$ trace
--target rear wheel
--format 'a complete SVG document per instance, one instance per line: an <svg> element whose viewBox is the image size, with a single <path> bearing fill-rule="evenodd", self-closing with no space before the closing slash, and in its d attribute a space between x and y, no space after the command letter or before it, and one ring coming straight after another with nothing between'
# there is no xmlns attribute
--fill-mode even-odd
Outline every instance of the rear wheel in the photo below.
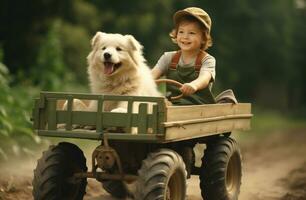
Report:
<svg viewBox="0 0 306 200"><path fill-rule="evenodd" d="M202 159L202 164L200 176L200 185L202 197L206 200L237 200L240 190L241 181L242 173L241 158L241 154L238 146L235 140L231 138L227 137L222 137L207 145L207 147L204 153L204 157Z"/></svg>
<svg viewBox="0 0 306 200"><path fill-rule="evenodd" d="M83 172L87 172L86 160L82 151L75 145L67 142L63 142L58 144L57 146L50 146L48 150L44 152L42 157L38 161L36 169L34 170L33 189L33 195L35 200L46 200L44 199L53 200L63 199L72 200L82 200L85 193L87 183L87 179L85 178L75 180L71 179L74 173Z"/></svg>
<svg viewBox="0 0 306 200"><path fill-rule="evenodd" d="M137 183L137 187L135 197L139 200L185 200L186 196L186 171L184 162L179 154L174 151L167 149L160 149L159 151L152 153L143 161L142 166L138 173L139 173L139 179Z"/></svg>

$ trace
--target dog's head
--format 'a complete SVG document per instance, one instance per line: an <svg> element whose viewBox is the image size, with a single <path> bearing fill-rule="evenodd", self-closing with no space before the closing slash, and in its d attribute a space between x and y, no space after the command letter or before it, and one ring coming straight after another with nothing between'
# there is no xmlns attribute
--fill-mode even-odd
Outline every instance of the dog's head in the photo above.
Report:
<svg viewBox="0 0 306 200"><path fill-rule="evenodd" d="M90 66L95 66L100 67L103 72L104 76L114 76L125 71L135 69L139 66L140 62L144 62L142 55L142 47L138 41L131 35L111 34L101 32L97 32L93 38L91 42L92 47L92 51L88 57L88 61Z"/></svg>

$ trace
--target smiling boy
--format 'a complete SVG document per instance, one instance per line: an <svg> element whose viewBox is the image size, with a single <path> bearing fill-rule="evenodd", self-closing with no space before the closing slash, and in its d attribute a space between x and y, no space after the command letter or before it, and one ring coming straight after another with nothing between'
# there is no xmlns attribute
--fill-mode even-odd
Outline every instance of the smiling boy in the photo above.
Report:
<svg viewBox="0 0 306 200"><path fill-rule="evenodd" d="M152 70L153 77L157 79L165 74L167 78L175 80L184 84L180 89L170 85L167 85L167 91L169 91L173 94L170 96L176 96L180 93L184 93L184 97L180 99L172 101L171 103L185 105L195 104L214 103L215 101L210 90L215 79L215 67L216 59L205 51L212 45L212 40L210 35L211 27L211 20L208 14L202 9L195 7L191 7L176 12L173 16L175 27L170 34L173 41L178 45L179 49L178 51L169 52L165 52Z"/></svg>

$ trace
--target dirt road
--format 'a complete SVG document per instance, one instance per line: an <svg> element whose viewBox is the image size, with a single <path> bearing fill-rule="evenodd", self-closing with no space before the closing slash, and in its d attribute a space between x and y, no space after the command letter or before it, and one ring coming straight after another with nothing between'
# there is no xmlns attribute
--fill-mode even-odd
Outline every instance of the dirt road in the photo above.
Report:
<svg viewBox="0 0 306 200"><path fill-rule="evenodd" d="M236 134L234 136L239 141L243 155L243 177L240 196L240 200L306 200L306 129L296 129L298 130L277 131L266 136L256 137L251 136L243 138L237 138ZM36 158L27 158L28 161L16 162L14 165L1 163L0 180L0 200L14 200L33 199L31 196L31 189L32 171L36 164ZM102 190L99 183L93 180L89 180L89 184L87 189L86 200L119 200L111 197ZM198 177L194 176L188 180L188 200L201 200Z"/></svg>

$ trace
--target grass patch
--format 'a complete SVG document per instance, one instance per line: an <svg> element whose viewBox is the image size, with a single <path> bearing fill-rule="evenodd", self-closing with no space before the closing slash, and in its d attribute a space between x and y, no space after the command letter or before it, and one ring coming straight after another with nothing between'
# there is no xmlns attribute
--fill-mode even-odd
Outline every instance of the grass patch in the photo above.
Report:
<svg viewBox="0 0 306 200"><path fill-rule="evenodd" d="M263 134L275 131L276 130L285 130L297 128L306 128L305 118L296 117L289 113L286 113L274 110L264 110L258 109L253 112L254 116L252 119L251 125L252 129L251 132L255 132L259 134Z"/></svg>
<svg viewBox="0 0 306 200"><path fill-rule="evenodd" d="M248 140L253 137L263 137L269 134L272 134L276 132L281 134L282 133L286 133L291 130L298 129L306 129L306 118L304 117L293 115L292 113L288 113L275 110L269 110L257 108L256 108L252 110L253 116L251 120L251 130L247 131L238 131L234 133L234 137L236 137L243 140Z"/></svg>

